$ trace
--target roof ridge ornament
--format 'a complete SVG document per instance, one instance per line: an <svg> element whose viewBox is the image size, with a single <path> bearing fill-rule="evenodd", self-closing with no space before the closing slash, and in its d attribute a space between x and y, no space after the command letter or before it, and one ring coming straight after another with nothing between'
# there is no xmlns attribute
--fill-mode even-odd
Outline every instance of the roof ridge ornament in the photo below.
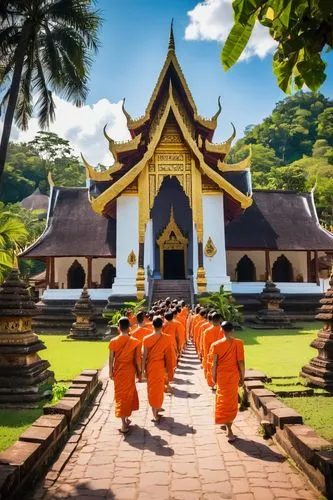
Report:
<svg viewBox="0 0 333 500"><path fill-rule="evenodd" d="M222 110L221 100L221 96L218 96L218 108L217 112L213 115L212 120L216 122Z"/></svg>
<svg viewBox="0 0 333 500"><path fill-rule="evenodd" d="M172 17L170 28L169 38L168 47L168 51L172 51L175 52L175 44L173 28L173 23L174 21Z"/></svg>

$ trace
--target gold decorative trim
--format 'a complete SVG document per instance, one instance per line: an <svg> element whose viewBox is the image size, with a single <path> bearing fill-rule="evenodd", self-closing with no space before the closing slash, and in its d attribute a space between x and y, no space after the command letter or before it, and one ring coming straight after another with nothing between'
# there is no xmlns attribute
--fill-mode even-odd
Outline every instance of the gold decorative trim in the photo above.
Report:
<svg viewBox="0 0 333 500"><path fill-rule="evenodd" d="M122 142L117 142L114 140L107 134L106 130L107 124L106 124L103 129L104 136L108 140L109 144L109 149L117 162L118 158L118 155L122 153L127 152L133 151L137 149L141 141L142 134L141 133L136 136L132 139L128 141Z"/></svg>
<svg viewBox="0 0 333 500"><path fill-rule="evenodd" d="M227 164L220 160L218 160L217 165L218 169L222 172L227 172L244 171L249 169L251 165L252 153L252 151L250 147L250 151L248 156L244 159L237 163L233 164Z"/></svg>
<svg viewBox="0 0 333 500"><path fill-rule="evenodd" d="M137 300L143 300L145 296L145 272L143 268L141 267L139 267L137 271L136 280L137 296Z"/></svg>
<svg viewBox="0 0 333 500"><path fill-rule="evenodd" d="M205 253L206 257L210 257L210 258L215 256L217 252L217 249L213 242L211 237L209 237L206 244L204 250L204 255Z"/></svg>
<svg viewBox="0 0 333 500"><path fill-rule="evenodd" d="M231 123L233 130L232 134L229 138L228 140L223 143L219 144L216 144L212 143L206 139L205 142L205 148L207 152L218 154L222 154L227 155L230 151L232 144L232 142L236 136L236 130L233 124L234 123Z"/></svg>
<svg viewBox="0 0 333 500"><path fill-rule="evenodd" d="M161 277L164 278L164 250L184 250L184 263L185 275L187 275L187 254L188 240L183 234L176 222L174 216L174 210L172 206L171 208L170 219L167 225L159 237L156 242L160 249L160 269Z"/></svg>
<svg viewBox="0 0 333 500"><path fill-rule="evenodd" d="M52 173L51 170L49 170L47 176L48 182L50 187L54 187L55 186L54 181L52 177Z"/></svg>
<svg viewBox="0 0 333 500"><path fill-rule="evenodd" d="M142 159L136 165L98 197L91 201L92 207L95 212L102 214L105 206L108 203L117 196L136 178L149 162L153 155L157 145L160 139L170 111L172 111L181 130L186 143L198 160L200 168L212 180L223 190L224 190L240 203L243 209L248 208L253 202L251 198L242 193L225 179L206 164L204 158L195 141L191 136L185 125L182 117L174 100L172 90L172 86L170 81L169 92L169 97L167 103L155 132Z"/></svg>
<svg viewBox="0 0 333 500"><path fill-rule="evenodd" d="M127 260L128 264L132 267L136 264L137 260L136 255L133 249L128 256Z"/></svg>
<svg viewBox="0 0 333 500"><path fill-rule="evenodd" d="M203 267L199 267L197 271L197 285L198 293L205 293L207 289L207 282L205 270Z"/></svg>
<svg viewBox="0 0 333 500"><path fill-rule="evenodd" d="M105 171L97 171L94 167L89 164L81 152L81 157L85 168L86 170L86 178L95 181L105 181L112 180L112 177L110 173L110 169L109 169Z"/></svg>

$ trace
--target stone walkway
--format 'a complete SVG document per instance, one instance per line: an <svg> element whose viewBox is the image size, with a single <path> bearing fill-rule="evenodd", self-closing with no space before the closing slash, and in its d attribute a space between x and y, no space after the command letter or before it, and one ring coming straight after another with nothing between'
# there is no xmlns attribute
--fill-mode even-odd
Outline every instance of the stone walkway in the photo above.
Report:
<svg viewBox="0 0 333 500"><path fill-rule="evenodd" d="M44 498L49 499L77 498L83 500L101 498L120 500L217 500L227 498L238 500L303 499L315 499L319 497L306 480L286 459L279 449L265 441L258 434L258 422L250 410L239 413L235 425L235 432L239 437L233 445L227 442L224 431L213 424L213 395L205 383L195 351L190 344L184 353L176 373L173 396L166 395L164 405L165 415L158 427L153 424L147 402L145 383L138 384L141 409L133 415L133 428L125 438L118 433L119 422L114 418L113 397L113 386L110 382L101 402L99 408L87 426L77 448L56 482L47 491Z"/></svg>

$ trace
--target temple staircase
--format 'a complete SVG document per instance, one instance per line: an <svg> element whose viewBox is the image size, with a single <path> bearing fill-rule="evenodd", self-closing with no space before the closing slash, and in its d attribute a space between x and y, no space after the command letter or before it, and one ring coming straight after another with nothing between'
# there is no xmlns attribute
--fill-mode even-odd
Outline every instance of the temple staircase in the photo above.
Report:
<svg viewBox="0 0 333 500"><path fill-rule="evenodd" d="M180 300L184 300L188 305L193 306L194 299L194 295L193 284L191 279L179 280L172 280L154 279L151 283L151 292L149 298L149 308L152 303L158 300L163 300L168 297L172 300L176 299Z"/></svg>

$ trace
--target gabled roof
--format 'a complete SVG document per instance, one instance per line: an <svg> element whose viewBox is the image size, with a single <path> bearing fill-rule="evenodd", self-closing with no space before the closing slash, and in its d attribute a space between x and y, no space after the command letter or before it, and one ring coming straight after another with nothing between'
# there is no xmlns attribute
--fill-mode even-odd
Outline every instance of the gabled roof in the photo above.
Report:
<svg viewBox="0 0 333 500"><path fill-rule="evenodd" d="M260 249L281 250L325 250L333 252L333 235L320 226L317 216L312 193L298 193L293 191L263 190L253 190L253 205L240 216L232 221L226 228L226 248L250 250Z"/></svg>
<svg viewBox="0 0 333 500"><path fill-rule="evenodd" d="M20 254L20 257L31 258L54 256L79 256L114 257L116 253L116 220L98 216L92 210L88 198L88 192L87 188L56 188L54 187L50 196L49 215L46 228L44 232L36 242Z"/></svg>

